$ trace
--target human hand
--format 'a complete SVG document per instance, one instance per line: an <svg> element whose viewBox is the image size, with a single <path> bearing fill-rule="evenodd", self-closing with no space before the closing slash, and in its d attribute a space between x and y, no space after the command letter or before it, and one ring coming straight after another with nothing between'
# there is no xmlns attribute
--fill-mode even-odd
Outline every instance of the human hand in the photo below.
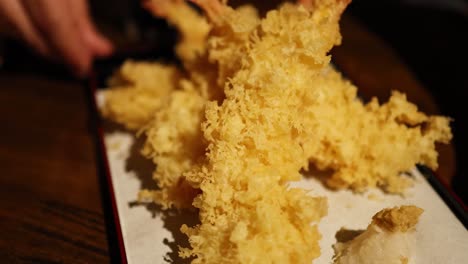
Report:
<svg viewBox="0 0 468 264"><path fill-rule="evenodd" d="M24 41L40 54L46 57L64 62L69 65L72 71L79 76L84 76L89 72L93 58L109 55L113 48L111 43L96 30L89 15L88 8L86 0L0 0L0 32L20 39Z"/></svg>

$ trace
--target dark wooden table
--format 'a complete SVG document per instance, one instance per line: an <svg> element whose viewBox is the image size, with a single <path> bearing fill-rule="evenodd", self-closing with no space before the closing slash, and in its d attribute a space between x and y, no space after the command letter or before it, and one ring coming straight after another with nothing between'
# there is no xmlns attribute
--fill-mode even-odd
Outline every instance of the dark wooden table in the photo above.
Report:
<svg viewBox="0 0 468 264"><path fill-rule="evenodd" d="M0 74L0 116L1 129L0 136L0 258L2 263L99 263L108 261L108 247L106 241L106 230L96 169L95 152L89 123L89 114L83 87L71 81L57 81L30 73L21 74Z"/></svg>
<svg viewBox="0 0 468 264"><path fill-rule="evenodd" d="M101 192L105 186L101 186L97 171L96 150L93 140L95 132L90 125L90 115L86 87L82 83L72 80L58 80L48 76L35 74L33 69L19 73L0 72L0 259L0 263L105 263L110 262L109 252L115 252L116 248L108 246L108 230ZM351 18L345 16L342 29L344 37L343 45L333 51L335 64L360 87L362 95L367 99L371 95L376 95L383 100L387 99L392 88L406 91L410 100L417 103L421 109L429 113L437 113L438 109L434 101L390 47L380 40ZM438 174L448 183L452 178L455 166L452 147L441 148L440 168Z"/></svg>

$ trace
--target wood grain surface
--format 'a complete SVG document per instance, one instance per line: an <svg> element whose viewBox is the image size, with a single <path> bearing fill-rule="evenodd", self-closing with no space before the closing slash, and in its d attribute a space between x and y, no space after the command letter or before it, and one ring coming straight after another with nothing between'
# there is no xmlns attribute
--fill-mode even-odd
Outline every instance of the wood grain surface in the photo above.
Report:
<svg viewBox="0 0 468 264"><path fill-rule="evenodd" d="M90 126L84 87L72 81L58 81L28 73L17 74L4 72L0 77L0 122L1 126L0 139L0 255L1 263L106 263L109 259L106 238L106 227L101 204L100 192L96 170L95 153Z"/></svg>
<svg viewBox="0 0 468 264"><path fill-rule="evenodd" d="M58 80L46 75L35 74L34 68L17 73L13 72L0 72L0 235L0 263L107 263L111 261L109 253L117 251L115 247L109 248L107 238L110 231L105 225L110 219L105 214L96 164L96 149L93 143L94 132L91 125L85 85L73 80ZM351 18L345 16L342 29L344 37L343 45L333 50L334 62L343 72L360 87L364 99L376 94L381 99L387 99L391 89L398 89L407 93L410 100L416 102L422 110L431 113L437 113L438 109L430 95L413 76L411 72L392 50L384 43ZM454 171L453 148L444 147L441 156L441 166L438 173L446 182L450 182Z"/></svg>

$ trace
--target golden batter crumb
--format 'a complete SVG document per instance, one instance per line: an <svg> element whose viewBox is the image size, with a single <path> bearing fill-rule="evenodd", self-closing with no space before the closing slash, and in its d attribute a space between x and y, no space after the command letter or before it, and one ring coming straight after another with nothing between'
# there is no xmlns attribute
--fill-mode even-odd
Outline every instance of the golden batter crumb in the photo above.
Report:
<svg viewBox="0 0 468 264"><path fill-rule="evenodd" d="M367 195L367 198L370 200L376 201L380 201L382 200L380 196L374 193L371 193Z"/></svg>
<svg viewBox="0 0 468 264"><path fill-rule="evenodd" d="M418 222L420 216L424 210L418 207L410 205L411 206L406 206L396 207L382 210L375 215L374 214L372 223L391 232L406 232L413 229Z"/></svg>
<svg viewBox="0 0 468 264"><path fill-rule="evenodd" d="M408 258L406 257L401 257L401 264L408 264L409 262Z"/></svg>

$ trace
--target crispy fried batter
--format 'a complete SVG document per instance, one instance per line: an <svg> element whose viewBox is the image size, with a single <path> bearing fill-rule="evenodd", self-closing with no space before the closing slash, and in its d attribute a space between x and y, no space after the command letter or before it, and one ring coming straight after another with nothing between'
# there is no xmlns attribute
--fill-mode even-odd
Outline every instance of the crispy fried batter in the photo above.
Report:
<svg viewBox="0 0 468 264"><path fill-rule="evenodd" d="M142 127L150 121L155 113L160 107L164 99L169 93L175 89L175 85L181 76L179 70L174 66L163 65L158 63L153 63L126 61L115 75L109 81L109 85L113 88L105 92L105 104L101 109L102 114L106 117L124 125L129 129L136 130Z"/></svg>
<svg viewBox="0 0 468 264"><path fill-rule="evenodd" d="M407 232L414 229L419 220L420 215L425 211L418 207L411 205L405 206L383 209L373 216L371 223L385 229L390 232Z"/></svg>
<svg viewBox="0 0 468 264"><path fill-rule="evenodd" d="M146 192L139 199L144 200L150 195L154 201L160 204L165 208L169 208L173 206L180 208L186 208L191 207L194 196L197 192L194 190L190 190L189 186L181 176L185 172L192 168L197 161L205 155L206 143L202 136L200 125L203 119L203 113L206 100L202 97L194 90L189 87L184 90L174 92L166 99L168 100L155 115L152 121L148 124L145 132L147 139L142 152L147 158L152 159L157 166L153 176L157 183L160 191Z"/></svg>
<svg viewBox="0 0 468 264"><path fill-rule="evenodd" d="M390 193L402 193L412 182L410 178L400 175L401 172L408 171L417 163L424 164L433 168L437 168L437 153L435 149L435 142L448 143L451 137L449 126L449 119L437 116L430 117L418 112L416 106L408 102L405 95L395 91L388 102L380 106L375 98L365 105L356 98L357 89L349 81L345 81L334 69L328 69L314 79L310 86L310 92L305 94L301 111L305 116L304 121L306 130L303 145L306 155L314 166L322 170L333 170L332 176L326 181L330 187L339 188L350 188L356 191L362 191L370 187L379 187Z"/></svg>
<svg viewBox="0 0 468 264"><path fill-rule="evenodd" d="M235 10L214 1L197 1L210 17L210 32L194 30L206 38L201 47L197 41L191 50L196 52L180 52L183 65L187 74L175 82L168 82L164 100L144 108L144 103L130 104L127 98L144 96L136 87L142 86L132 79L127 96L109 100L104 112L127 105L133 105L119 112L115 110L107 116L132 128L141 127L147 137L143 153L158 165L154 176L160 190L142 192L139 198L153 200L165 207L194 207L199 209L201 224L195 227L183 226L181 230L188 236L191 248L182 248L180 254L184 257L194 257L193 263L309 263L320 254L318 243L320 235L315 224L327 213L326 199L308 196L305 190L288 188L288 182L300 179L300 170L307 170L310 163L319 169L333 171L327 185L337 188L351 188L357 191L379 186L389 192L401 193L411 182L399 176L400 172L409 170L417 163L425 164L433 168L437 167L436 142L448 142L451 137L449 119L437 116L430 117L418 112L416 106L408 102L403 94L395 92L387 103L380 105L375 99L365 105L357 99L356 88L330 66L329 49L341 42L338 20L349 0L317 0L305 7L287 4L268 13L266 18L260 19L252 7L245 6ZM190 34L183 19L177 18L180 9L166 7L164 15L185 34ZM108 91L109 97L122 92L118 89ZM205 21L202 17L193 16L189 19ZM148 96L151 100L162 97ZM178 5L181 1L169 1Z"/></svg>

